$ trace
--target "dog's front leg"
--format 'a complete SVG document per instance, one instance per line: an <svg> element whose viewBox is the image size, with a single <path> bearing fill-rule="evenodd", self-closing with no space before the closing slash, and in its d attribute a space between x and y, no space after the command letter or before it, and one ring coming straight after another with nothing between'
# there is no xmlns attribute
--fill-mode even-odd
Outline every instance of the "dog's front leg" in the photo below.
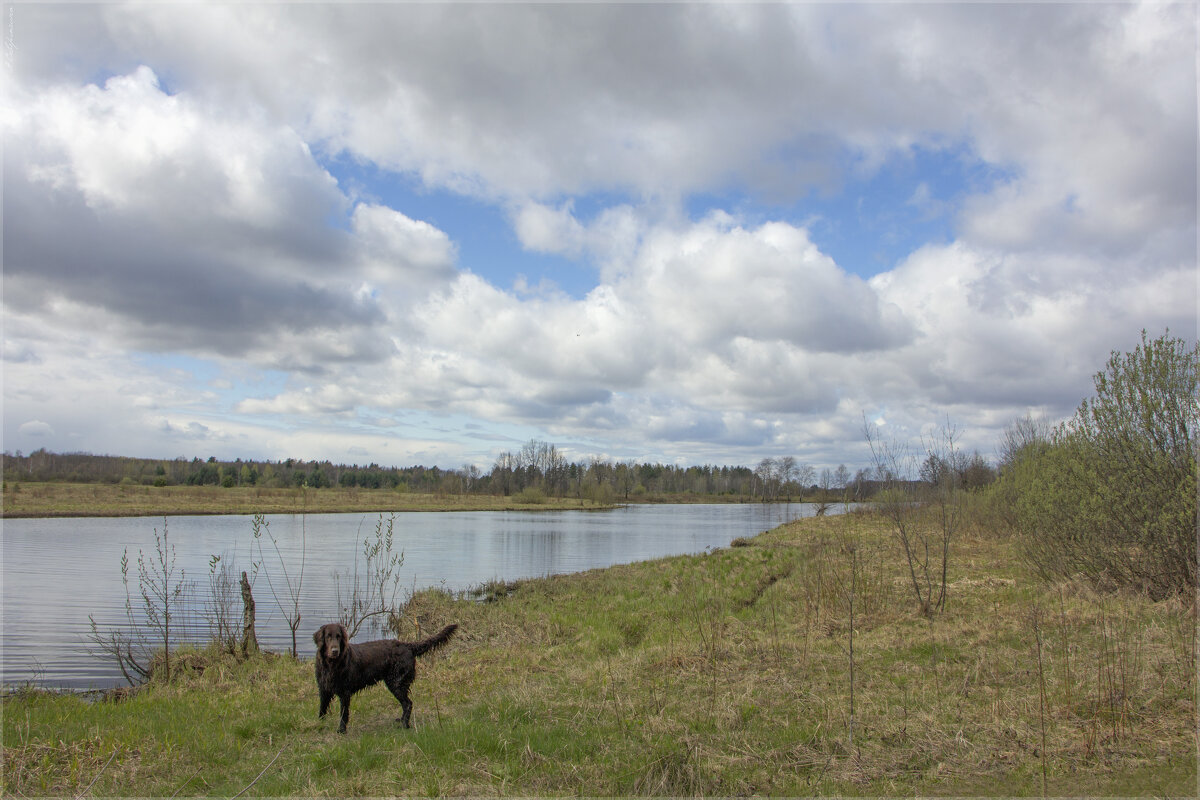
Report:
<svg viewBox="0 0 1200 800"><path fill-rule="evenodd" d="M323 718L327 712L333 696L333 693L322 689L320 693L319 718Z"/></svg>
<svg viewBox="0 0 1200 800"><path fill-rule="evenodd" d="M341 710L340 722L338 730L339 733L346 733L349 716L350 699L352 695L348 694L339 694Z"/></svg>

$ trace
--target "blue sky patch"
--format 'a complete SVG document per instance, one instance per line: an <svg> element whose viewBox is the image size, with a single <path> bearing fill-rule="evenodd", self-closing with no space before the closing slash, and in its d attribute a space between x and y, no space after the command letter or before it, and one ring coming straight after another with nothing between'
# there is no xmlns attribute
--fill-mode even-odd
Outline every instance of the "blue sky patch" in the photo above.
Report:
<svg viewBox="0 0 1200 800"><path fill-rule="evenodd" d="M429 188L415 175L388 171L343 157L318 158L319 163L337 179L341 188L353 201L382 204L415 220L424 221L446 233L457 248L459 267L482 277L501 289L512 290L519 277L524 276L527 287L549 282L573 297L581 298L596 285L596 273L589 264L554 255L527 251L521 245L507 212L502 206L440 188Z"/></svg>
<svg viewBox="0 0 1200 800"><path fill-rule="evenodd" d="M1014 170L985 163L965 145L914 148L892 157L870 174L862 175L852 151L845 151L838 167L840 185L812 191L790 202L771 202L745 190L693 194L685 200L683 211L695 222L716 211L731 213L749 227L777 220L807 228L814 243L845 271L866 278L889 270L921 246L953 241L958 210L969 195L986 192L1015 177ZM425 221L445 232L458 248L458 267L477 274L501 289L558 289L579 300L597 285L598 271L586 256L578 259L526 250L517 238L509 213L504 206L444 189L427 187L417 175L387 171L341 155L318 159L354 201L380 203L417 220ZM613 192L594 192L549 202L554 208L569 202L574 217L585 226L608 209L637 202L629 196Z"/></svg>

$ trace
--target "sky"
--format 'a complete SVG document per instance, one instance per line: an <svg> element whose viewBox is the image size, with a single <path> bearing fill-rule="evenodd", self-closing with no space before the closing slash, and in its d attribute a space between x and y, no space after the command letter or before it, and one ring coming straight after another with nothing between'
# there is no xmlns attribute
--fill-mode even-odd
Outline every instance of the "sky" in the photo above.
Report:
<svg viewBox="0 0 1200 800"><path fill-rule="evenodd" d="M1071 416L1110 354L1166 331L1192 342L1197 336L1197 5L1186 3L341 4L271 2L244 4L7 4L3 6L3 448L160 458L327 459L335 463L487 468L531 438L553 443L571 459L745 465L784 455L819 468L868 465L864 422L886 440L916 447L949 424L963 446L993 458L1004 427L1025 414L1055 422Z"/></svg>

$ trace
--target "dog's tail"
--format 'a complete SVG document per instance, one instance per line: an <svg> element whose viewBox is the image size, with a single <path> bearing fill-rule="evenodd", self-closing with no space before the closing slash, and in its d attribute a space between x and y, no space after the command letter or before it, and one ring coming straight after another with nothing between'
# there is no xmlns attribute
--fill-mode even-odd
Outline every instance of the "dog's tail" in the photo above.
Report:
<svg viewBox="0 0 1200 800"><path fill-rule="evenodd" d="M438 633L422 641L414 643L411 645L414 656L419 656L436 649L446 644L456 631L458 626L455 624L450 624L445 627Z"/></svg>

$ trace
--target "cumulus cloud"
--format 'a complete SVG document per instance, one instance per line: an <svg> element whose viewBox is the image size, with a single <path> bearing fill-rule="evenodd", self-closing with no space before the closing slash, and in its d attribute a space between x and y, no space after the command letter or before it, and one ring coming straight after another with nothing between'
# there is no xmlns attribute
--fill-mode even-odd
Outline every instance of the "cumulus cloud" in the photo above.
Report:
<svg viewBox="0 0 1200 800"><path fill-rule="evenodd" d="M52 426L39 420L31 420L21 424L18 428L18 432L26 436L35 437L44 437L53 436L55 432Z"/></svg>
<svg viewBox="0 0 1200 800"><path fill-rule="evenodd" d="M6 289L18 306L43 308L48 314L66 303L104 326L97 326L150 350L181 349L309 369L337 361L378 361L390 351L373 330L410 296L453 276L455 250L443 232L385 207L350 203L293 128L261 119L234 117L185 94L168 94L147 66L97 85L56 86L17 98L21 113L8 119L6 143L6 225L20 235L6 237ZM329 224L348 213L348 231ZM385 307L379 292L391 293Z"/></svg>
<svg viewBox="0 0 1200 800"><path fill-rule="evenodd" d="M190 421L181 423L172 421L166 418L161 418L157 426L160 431L175 440L207 441L213 438L214 431L208 426L195 421Z"/></svg>
<svg viewBox="0 0 1200 800"><path fill-rule="evenodd" d="M19 421L51 419L54 432L96 436L67 402L97 392L134 442L155 429L169 441L326 448L332 453L463 453L424 434L375 439L399 409L451 414L606 450L748 460L772 448L816 459L849 452L864 412L898 431L953 412L983 435L1029 408L1068 413L1111 348L1129 347L1142 327L1195 335L1196 110L1193 12L1185 3L1025 5L409 5L95 6L18 8L23 45L4 117L6 437L33 435ZM961 160L964 187L953 197L920 180L896 196L952 226L948 239L925 244L866 281L838 263L790 208L887 171L919 150ZM475 200L496 211L528 254L566 258L593 269L594 286L574 296L491 280L459 264L460 243L432 218L341 186L325 166L340 158ZM225 369L267 368L279 378L220 404L204 381L139 367L135 353L191 354Z"/></svg>
<svg viewBox="0 0 1200 800"><path fill-rule="evenodd" d="M390 168L413 172L432 184L498 197L533 197L609 188L676 197L729 181L790 195L837 181L836 159L847 143L876 160L921 138L925 130L953 126L941 86L928 78L945 67L936 49L913 50L919 31L907 19L914 9L874 16L816 6L478 6L468 14L435 6L379 6L353 15L327 5L280 8L262 6L247 10L216 6L188 9L110 7L91 39L46 43L67 52L133 49L150 61L171 63L179 75L304 121L305 135ZM1035 24L1010 19L1004 28L1017 37L1036 29ZM866 43L879 40L885 46L868 52Z"/></svg>
<svg viewBox="0 0 1200 800"><path fill-rule="evenodd" d="M426 287L446 282L454 275L455 247L446 234L426 222L412 219L386 206L362 203L355 208L351 220L358 255L367 276L380 282L402 284L416 279Z"/></svg>
<svg viewBox="0 0 1200 800"><path fill-rule="evenodd" d="M287 393L266 399L248 398L238 403L235 410L239 412L254 414L275 414L298 415L321 414L343 414L353 411L356 404L356 394L344 387L327 384L314 391L313 387L307 387L297 392Z"/></svg>
<svg viewBox="0 0 1200 800"><path fill-rule="evenodd" d="M531 202L521 207L514 216L515 231L523 246L529 251L577 256L582 255L585 248L586 231L571 212L570 203L558 208L551 208L543 204Z"/></svg>
<svg viewBox="0 0 1200 800"><path fill-rule="evenodd" d="M398 358L409 387L396 396L400 375L388 381L390 402L460 407L480 416L526 419L593 432L631 425L657 438L672 432L725 439L723 415L753 408L762 415L833 412L844 371L837 364L854 355L897 348L911 340L914 331L897 306L884 302L867 283L842 271L812 245L803 229L777 223L747 229L725 215L673 230L657 230L648 235L620 281L598 287L582 299L523 300L469 274L413 310L422 338ZM676 409L691 407L691 421L663 424L660 414L632 408L621 398L645 393Z"/></svg>
<svg viewBox="0 0 1200 800"><path fill-rule="evenodd" d="M649 237L640 254L634 272L618 285L648 310L656 309L673 337L706 351L719 350L722 343L735 343L739 338L756 342L784 342L809 353L850 353L894 347L910 336L899 308L882 305L867 284L839 268L811 242L805 230L779 221L748 230L723 214L698 223L680 233L661 232Z"/></svg>
<svg viewBox="0 0 1200 800"><path fill-rule="evenodd" d="M148 63L164 63L203 96L242 103L293 122L306 140L456 189L509 199L546 198L607 188L647 197L676 197L729 185L794 194L838 183L845 159L869 171L914 145L968 144L988 163L1009 165L1033 179L1067 173L1073 180L1123 191L1141 188L1188 202L1189 171L1164 167L1148 144L1187 144L1195 115L1187 108L1195 73L1179 67L1190 58L1192 20L1187 4L1146 3L1130 6L976 7L962 4L841 8L814 4L661 6L484 5L464 11L425 5L380 5L354 12L326 5L187 8L105 6L92 26L66 26L39 44L41 76L55 52L59 63L119 60L115 53L135 52Z"/></svg>

